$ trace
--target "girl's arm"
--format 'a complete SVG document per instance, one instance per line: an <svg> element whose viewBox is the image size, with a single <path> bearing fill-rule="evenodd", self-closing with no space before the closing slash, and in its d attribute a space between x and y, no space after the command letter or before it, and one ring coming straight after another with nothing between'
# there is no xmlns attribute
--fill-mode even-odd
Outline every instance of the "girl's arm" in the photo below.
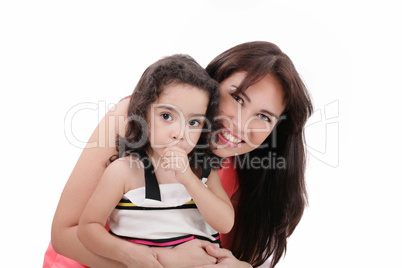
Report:
<svg viewBox="0 0 402 268"><path fill-rule="evenodd" d="M176 146L168 148L164 150L164 165L161 165L166 169L175 171L176 179L185 186L197 206L197 207L204 218L212 228L221 233L227 233L232 229L234 222L234 210L232 204L221 183L219 176L218 171L212 170L208 178L207 184L208 188L204 185L192 171L188 164L188 160L186 152L182 149Z"/></svg>
<svg viewBox="0 0 402 268"><path fill-rule="evenodd" d="M135 176L144 172L135 165L130 166L129 159L121 159L113 162L105 171L97 187L88 202L82 214L79 224L77 233L80 240L86 247L98 255L123 263L128 267L162 267L156 259L156 255L148 246L138 245L121 239L110 234L104 227L109 216L126 191L131 189L136 180Z"/></svg>
<svg viewBox="0 0 402 268"><path fill-rule="evenodd" d="M207 187L197 178L192 180L188 180L188 182L185 186L204 218L212 228L221 233L228 233L232 229L234 222L234 210L232 204L221 183L218 171L212 170L206 183Z"/></svg>

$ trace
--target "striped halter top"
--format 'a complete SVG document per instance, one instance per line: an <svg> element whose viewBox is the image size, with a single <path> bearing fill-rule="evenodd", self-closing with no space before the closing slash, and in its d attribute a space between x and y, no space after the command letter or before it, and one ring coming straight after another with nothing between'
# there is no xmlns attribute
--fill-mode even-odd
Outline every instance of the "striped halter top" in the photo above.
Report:
<svg viewBox="0 0 402 268"><path fill-rule="evenodd" d="M219 233L212 228L204 219L195 204L191 197L183 185L179 183L163 184L159 185L155 175L154 169L148 157L144 152L137 155L144 164L145 187L134 189L127 192L113 211L109 218L108 224L110 229L110 233L128 241L135 243L158 247L171 247L193 239L200 239L220 244L220 238ZM202 172L203 182L208 176L212 168L203 168Z"/></svg>

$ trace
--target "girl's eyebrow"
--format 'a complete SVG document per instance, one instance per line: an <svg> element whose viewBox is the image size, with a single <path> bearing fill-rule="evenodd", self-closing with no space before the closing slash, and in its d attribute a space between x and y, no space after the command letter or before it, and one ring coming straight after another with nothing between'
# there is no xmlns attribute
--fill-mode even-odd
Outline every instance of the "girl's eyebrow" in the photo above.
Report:
<svg viewBox="0 0 402 268"><path fill-rule="evenodd" d="M165 109L170 111L177 112L177 109L173 107L174 106L159 104L161 105L155 105L155 108L161 109Z"/></svg>
<svg viewBox="0 0 402 268"><path fill-rule="evenodd" d="M190 113L191 117L206 117L206 114L196 114L192 113L191 115Z"/></svg>
<svg viewBox="0 0 402 268"><path fill-rule="evenodd" d="M264 109L261 109L263 110L259 110L263 113L269 114L270 115L276 118L277 119L279 119L279 116L272 112L268 110ZM240 92L241 95L250 103L252 103L250 98L249 97L245 92Z"/></svg>
<svg viewBox="0 0 402 268"><path fill-rule="evenodd" d="M173 106L160 104L161 105L155 105L155 108L161 109L165 109L170 111L178 113L178 109L174 107ZM190 116L193 117L206 117L206 114L201 114L191 113Z"/></svg>

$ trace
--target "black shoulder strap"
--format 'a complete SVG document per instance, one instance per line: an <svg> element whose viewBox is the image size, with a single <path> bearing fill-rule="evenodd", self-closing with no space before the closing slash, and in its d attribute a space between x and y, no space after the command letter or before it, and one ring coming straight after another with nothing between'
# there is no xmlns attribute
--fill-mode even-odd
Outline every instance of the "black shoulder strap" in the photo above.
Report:
<svg viewBox="0 0 402 268"><path fill-rule="evenodd" d="M209 175L211 171L211 166L209 160L206 158L205 157L202 165L202 178L208 178Z"/></svg>
<svg viewBox="0 0 402 268"><path fill-rule="evenodd" d="M152 163L151 159L147 156L145 152L139 152L138 155L140 159L143 163L144 165L145 187L145 198L147 199L151 199L159 201L161 201L161 198L159 186Z"/></svg>

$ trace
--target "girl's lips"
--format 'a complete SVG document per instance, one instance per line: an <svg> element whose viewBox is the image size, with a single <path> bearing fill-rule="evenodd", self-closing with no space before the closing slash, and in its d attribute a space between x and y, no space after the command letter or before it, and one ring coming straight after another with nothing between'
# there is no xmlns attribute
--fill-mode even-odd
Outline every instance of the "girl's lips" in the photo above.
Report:
<svg viewBox="0 0 402 268"><path fill-rule="evenodd" d="M226 145L230 147L235 148L239 147L244 142L242 138L241 138L235 134L230 130L227 128L223 126L222 126L221 130L218 134L219 140Z"/></svg>

